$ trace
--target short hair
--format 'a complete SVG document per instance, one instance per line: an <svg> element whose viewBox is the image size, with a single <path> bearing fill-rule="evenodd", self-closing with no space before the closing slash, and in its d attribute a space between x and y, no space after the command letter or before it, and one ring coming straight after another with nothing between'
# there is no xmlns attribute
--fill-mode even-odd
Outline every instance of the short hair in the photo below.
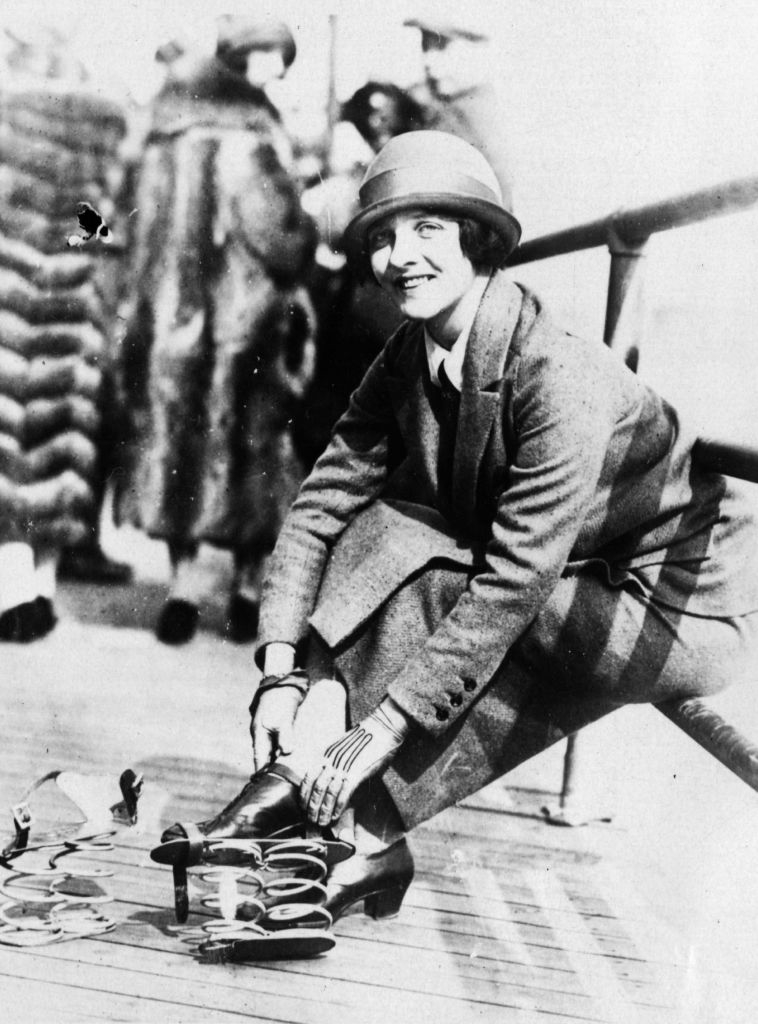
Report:
<svg viewBox="0 0 758 1024"><path fill-rule="evenodd" d="M473 218L462 218L458 220L460 233L460 241L462 252L471 262L477 272L484 271L490 271L504 267L512 249L508 241L491 226Z"/></svg>
<svg viewBox="0 0 758 1024"><path fill-rule="evenodd" d="M463 255L470 260L476 273L492 271L504 267L511 252L511 246L494 228L474 218L464 218L452 215L437 207L429 208L429 212L435 212L458 223L460 244ZM374 280L369 252L363 251L352 270L360 283Z"/></svg>
<svg viewBox="0 0 758 1024"><path fill-rule="evenodd" d="M424 124L424 112L420 105L404 90L393 83L381 81L370 80L354 92L352 96L341 105L340 112L340 119L353 124L365 140L369 141L369 117L372 111L371 98L378 93L391 100L394 105L399 127L397 134L419 129Z"/></svg>

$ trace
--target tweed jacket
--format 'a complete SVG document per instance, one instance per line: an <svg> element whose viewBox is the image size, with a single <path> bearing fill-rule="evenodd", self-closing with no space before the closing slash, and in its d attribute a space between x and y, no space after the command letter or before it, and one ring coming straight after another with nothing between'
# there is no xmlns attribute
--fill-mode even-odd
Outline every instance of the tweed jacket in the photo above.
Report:
<svg viewBox="0 0 758 1024"><path fill-rule="evenodd" d="M290 511L274 552L263 593L258 656L269 641L299 642L312 626L336 652L413 573L440 559L469 568L469 586L426 643L391 682L389 694L423 728L437 736L453 725L490 681L507 652L535 616L561 576L591 569L605 573L611 584L628 581L652 591L653 598L690 614L723 617L758 609L755 532L751 518L722 476L701 471L690 457L694 438L681 424L675 411L603 347L558 330L536 297L500 271L492 275L474 321L463 366L463 383L449 495L439 487L440 430L432 409L422 324L406 322L391 338L366 375ZM465 697L446 722L439 722L434 711L453 690Z"/></svg>

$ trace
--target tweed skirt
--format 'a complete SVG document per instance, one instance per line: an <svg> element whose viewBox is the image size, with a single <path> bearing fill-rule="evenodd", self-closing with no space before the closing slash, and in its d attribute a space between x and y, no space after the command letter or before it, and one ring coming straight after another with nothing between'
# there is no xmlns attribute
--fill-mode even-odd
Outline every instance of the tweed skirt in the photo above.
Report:
<svg viewBox="0 0 758 1024"><path fill-rule="evenodd" d="M556 742L623 705L717 692L747 674L758 650L758 613L728 618L696 617L657 602L650 584L632 572L612 572L607 564L598 560L582 567L577 574L562 578L536 618L507 653L495 676L466 716L437 739L415 728L383 779L408 830L478 790ZM312 647L315 670L322 671L327 658L347 687L350 722L357 722L382 700L392 679L428 638L465 589L474 567L434 560L397 589L344 643L331 648L315 633Z"/></svg>

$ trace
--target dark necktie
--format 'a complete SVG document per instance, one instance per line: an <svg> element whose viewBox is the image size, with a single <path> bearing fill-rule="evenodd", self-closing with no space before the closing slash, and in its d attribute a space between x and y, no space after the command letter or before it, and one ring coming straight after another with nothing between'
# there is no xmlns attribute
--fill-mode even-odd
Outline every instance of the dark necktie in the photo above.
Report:
<svg viewBox="0 0 758 1024"><path fill-rule="evenodd" d="M445 368L444 360L440 364L438 370L439 387L442 400L442 406L445 418L452 427L454 432L457 425L457 421L460 403L460 394L451 382Z"/></svg>
<svg viewBox="0 0 758 1024"><path fill-rule="evenodd" d="M438 479L440 497L445 504L452 500L452 474L460 401L460 394L450 381L443 360L438 369L439 387L437 391L439 415L440 441L438 464Z"/></svg>

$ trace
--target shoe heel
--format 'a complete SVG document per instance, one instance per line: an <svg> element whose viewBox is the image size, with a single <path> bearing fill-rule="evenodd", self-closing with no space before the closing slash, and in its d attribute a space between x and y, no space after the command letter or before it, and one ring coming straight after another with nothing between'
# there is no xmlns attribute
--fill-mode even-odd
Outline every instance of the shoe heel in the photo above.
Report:
<svg viewBox="0 0 758 1024"><path fill-rule="evenodd" d="M364 901L364 913L375 920L396 917L399 913L408 885L401 885L374 893L366 897Z"/></svg>

